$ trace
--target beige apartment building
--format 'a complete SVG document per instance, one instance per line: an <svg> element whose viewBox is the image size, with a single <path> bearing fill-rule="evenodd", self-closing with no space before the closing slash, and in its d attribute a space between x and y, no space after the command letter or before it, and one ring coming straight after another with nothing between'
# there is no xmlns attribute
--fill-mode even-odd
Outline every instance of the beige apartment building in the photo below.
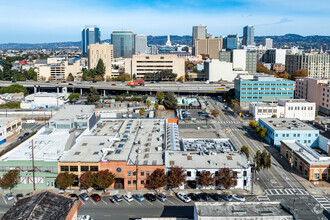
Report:
<svg viewBox="0 0 330 220"><path fill-rule="evenodd" d="M296 80L295 93L295 98L307 99L308 100L316 103L316 107L318 111L324 114L329 115L330 115L330 89L329 80L325 79L314 78L306 77L307 78L298 79Z"/></svg>
<svg viewBox="0 0 330 220"><path fill-rule="evenodd" d="M101 44L98 43L94 44L90 44L88 47L88 69L91 69L96 67L98 63L99 59L102 59L104 63L105 67L105 73L106 71L104 78L108 77L112 77L111 73L112 69L111 67L113 60L113 45L111 44L105 43Z"/></svg>
<svg viewBox="0 0 330 220"><path fill-rule="evenodd" d="M135 73L136 79L144 79L144 75L151 74L158 72L162 70L172 70L172 72L177 74L177 78L185 75L185 58L180 58L176 55L133 55L132 58L125 59L125 72L131 74L132 77Z"/></svg>
<svg viewBox="0 0 330 220"><path fill-rule="evenodd" d="M221 51L223 47L223 39L221 38L208 38L206 39L196 39L195 42L195 54L198 55L209 55L207 56L211 59L218 59L219 57L219 51Z"/></svg>
<svg viewBox="0 0 330 220"><path fill-rule="evenodd" d="M308 76L311 77L327 79L330 77L330 55L328 54L318 54L306 53L304 54L290 54L286 55L286 60L285 69L289 74L293 74L299 69L304 69L308 70Z"/></svg>
<svg viewBox="0 0 330 220"><path fill-rule="evenodd" d="M67 60L57 60L56 62L54 58L48 58L46 62L44 64L36 63L35 65L37 73L38 79L38 81L53 81L57 80L61 81L65 81L70 73L76 78L77 74L81 72L80 64L80 60L73 62L72 63Z"/></svg>

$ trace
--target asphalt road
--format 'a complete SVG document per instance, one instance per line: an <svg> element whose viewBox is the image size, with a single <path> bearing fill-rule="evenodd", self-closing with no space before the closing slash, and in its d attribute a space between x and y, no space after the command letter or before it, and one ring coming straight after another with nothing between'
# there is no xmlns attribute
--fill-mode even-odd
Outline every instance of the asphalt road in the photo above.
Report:
<svg viewBox="0 0 330 220"><path fill-rule="evenodd" d="M227 137L230 138L234 145L240 147L244 145L248 147L250 152L250 161L253 161L253 158L257 150L262 151L267 148L272 155L272 167L269 169L262 170L256 174L255 180L265 193L257 196L260 201L277 201L281 202L292 209L299 219L326 219L324 215L322 214L323 208L330 208L330 198L325 196L312 194L311 192L306 191L303 187L292 175L290 169L284 161L280 161L278 157L273 157L280 154L277 150L265 143L260 141L260 139L254 135L254 131L250 129L248 120L244 120L233 113L229 108L225 109L224 103L219 102L216 98L209 98L205 99L208 101L210 110L214 108L218 109L220 113L215 126L219 129L225 130L229 128L231 131L226 133Z"/></svg>

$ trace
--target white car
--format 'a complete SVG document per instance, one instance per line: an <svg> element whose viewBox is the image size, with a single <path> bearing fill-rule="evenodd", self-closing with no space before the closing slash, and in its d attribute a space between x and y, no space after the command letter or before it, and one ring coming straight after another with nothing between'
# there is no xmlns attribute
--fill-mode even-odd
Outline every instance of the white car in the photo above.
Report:
<svg viewBox="0 0 330 220"><path fill-rule="evenodd" d="M186 203L191 202L191 199L190 198L186 193L182 192L178 192L177 195L179 199Z"/></svg>
<svg viewBox="0 0 330 220"><path fill-rule="evenodd" d="M14 199L13 194L11 193L7 193L6 196L7 200L9 201Z"/></svg>
<svg viewBox="0 0 330 220"><path fill-rule="evenodd" d="M235 194L232 195L233 199L234 199L238 201L245 201L245 198L239 195Z"/></svg>
<svg viewBox="0 0 330 220"><path fill-rule="evenodd" d="M124 194L123 197L126 201L130 202L133 201L133 197L129 194Z"/></svg>

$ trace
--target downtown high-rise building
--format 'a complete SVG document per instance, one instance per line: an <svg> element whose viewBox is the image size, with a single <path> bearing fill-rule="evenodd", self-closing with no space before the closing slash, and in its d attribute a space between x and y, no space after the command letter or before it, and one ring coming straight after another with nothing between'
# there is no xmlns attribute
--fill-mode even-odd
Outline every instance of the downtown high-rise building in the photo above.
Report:
<svg viewBox="0 0 330 220"><path fill-rule="evenodd" d="M242 45L248 46L249 45L255 45L254 38L254 27L249 25L243 28L243 40Z"/></svg>
<svg viewBox="0 0 330 220"><path fill-rule="evenodd" d="M268 49L274 48L273 47L273 40L270 38L265 38L263 41L263 46Z"/></svg>
<svg viewBox="0 0 330 220"><path fill-rule="evenodd" d="M81 30L82 38L82 52L83 56L87 56L88 49L88 45L97 43L101 43L101 33L99 29L96 25L92 26L90 26L86 25L84 29Z"/></svg>
<svg viewBox="0 0 330 220"><path fill-rule="evenodd" d="M195 43L196 39L206 39L207 37L207 27L203 25L196 25L198 26L193 26L192 31L192 39L193 51L193 55L195 55Z"/></svg>
<svg viewBox="0 0 330 220"><path fill-rule="evenodd" d="M135 35L134 48L135 50L134 54L147 54L148 52L147 40L147 36L145 35Z"/></svg>
<svg viewBox="0 0 330 220"><path fill-rule="evenodd" d="M114 56L114 58L120 58L118 57L127 58L132 58L132 56L134 52L134 35L133 31L113 31L111 35L111 44L113 44Z"/></svg>
<svg viewBox="0 0 330 220"><path fill-rule="evenodd" d="M224 39L224 48L228 50L230 50L237 49L238 47L238 39L239 39L237 34L235 35L229 35L225 38Z"/></svg>

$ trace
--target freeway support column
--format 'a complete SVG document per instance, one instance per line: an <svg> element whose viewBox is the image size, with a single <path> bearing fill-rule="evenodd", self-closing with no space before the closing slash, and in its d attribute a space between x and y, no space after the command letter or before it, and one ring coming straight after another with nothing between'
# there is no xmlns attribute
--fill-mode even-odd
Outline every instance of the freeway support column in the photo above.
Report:
<svg viewBox="0 0 330 220"><path fill-rule="evenodd" d="M83 93L82 88L80 88L80 94L82 97Z"/></svg>
<svg viewBox="0 0 330 220"><path fill-rule="evenodd" d="M104 88L103 93L104 98L106 95L106 90Z"/></svg>
<svg viewBox="0 0 330 220"><path fill-rule="evenodd" d="M36 95L37 91L37 87L38 86L34 85L34 92Z"/></svg>

